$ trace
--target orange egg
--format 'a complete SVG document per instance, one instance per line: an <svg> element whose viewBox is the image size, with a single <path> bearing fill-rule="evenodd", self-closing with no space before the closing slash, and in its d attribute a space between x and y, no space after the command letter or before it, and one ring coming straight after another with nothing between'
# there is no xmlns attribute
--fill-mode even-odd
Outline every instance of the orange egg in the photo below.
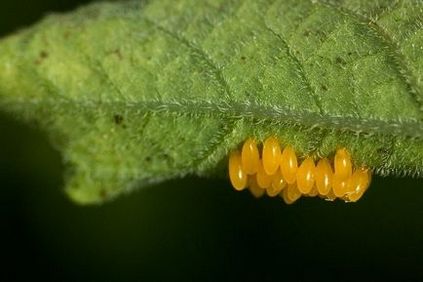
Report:
<svg viewBox="0 0 423 282"><path fill-rule="evenodd" d="M347 180L352 174L352 166L351 157L348 151L344 148L337 150L334 160L334 172L337 177L341 180Z"/></svg>
<svg viewBox="0 0 423 282"><path fill-rule="evenodd" d="M308 157L302 162L297 171L296 178L297 185L298 189L302 194L306 194L310 193L313 187L315 182L314 177L315 164L312 158Z"/></svg>
<svg viewBox="0 0 423 282"><path fill-rule="evenodd" d="M332 187L333 172L331 166L329 162L326 158L319 160L317 166L316 165L315 176L316 186L318 191L320 195L327 195L331 189Z"/></svg>
<svg viewBox="0 0 423 282"><path fill-rule="evenodd" d="M259 198L263 196L265 191L264 189L260 188L258 184L257 185L256 176L254 175L248 177L248 188L250 192L255 198Z"/></svg>
<svg viewBox="0 0 423 282"><path fill-rule="evenodd" d="M236 190L240 191L246 188L247 184L247 176L245 172L243 171L241 163L241 156L240 152L236 150L236 151L231 152L229 158L229 165L228 167L230 180L233 186Z"/></svg>
<svg viewBox="0 0 423 282"><path fill-rule="evenodd" d="M262 162L260 161L258 166L258 170L256 175L256 179L259 187L263 188L261 189L266 189L271 186L272 180L272 176L267 174L264 169L263 166Z"/></svg>
<svg viewBox="0 0 423 282"><path fill-rule="evenodd" d="M262 157L263 165L265 172L269 175L273 175L279 167L280 162L281 152L280 146L278 140L274 137L270 137L265 140L265 141L263 145Z"/></svg>
<svg viewBox="0 0 423 282"><path fill-rule="evenodd" d="M314 197L318 195L319 195L319 193L317 189L316 185L314 185L310 192L305 196L312 197Z"/></svg>
<svg viewBox="0 0 423 282"><path fill-rule="evenodd" d="M285 147L282 153L280 161L280 167L282 175L285 180L288 184L292 184L295 183L298 166L297 157L295 152L291 146L286 146L288 147Z"/></svg>
<svg viewBox="0 0 423 282"><path fill-rule="evenodd" d="M289 184L284 191L286 191L286 196L289 200L292 203L298 200L302 195L300 191L298 189L296 184Z"/></svg>
<svg viewBox="0 0 423 282"><path fill-rule="evenodd" d="M251 175L257 173L259 162L259 151L256 143L254 139L250 138L248 139L247 139L243 145L241 153L242 166L244 171L248 174Z"/></svg>
<svg viewBox="0 0 423 282"><path fill-rule="evenodd" d="M348 183L348 191L346 197L346 201L355 202L359 200L368 188L370 184L371 178L371 174L369 170L365 168L358 168L352 175Z"/></svg>
<svg viewBox="0 0 423 282"><path fill-rule="evenodd" d="M286 183L283 178L279 170L278 169L274 175L272 175L272 182L270 186L266 189L266 192L269 197L273 197L278 195L282 189L284 189L286 185Z"/></svg>
<svg viewBox="0 0 423 282"><path fill-rule="evenodd" d="M289 198L288 199L287 187L281 191L279 195L280 195L280 196L286 204L290 205L291 204L295 202L293 201Z"/></svg>
<svg viewBox="0 0 423 282"><path fill-rule="evenodd" d="M331 189L327 195L323 196L326 201L333 201L337 198L336 197L332 189Z"/></svg>
<svg viewBox="0 0 423 282"><path fill-rule="evenodd" d="M335 173L332 184L332 190L335 196L339 198L345 197L343 196L346 195L348 186L347 187L348 181L348 179L344 179L346 180L339 178Z"/></svg>

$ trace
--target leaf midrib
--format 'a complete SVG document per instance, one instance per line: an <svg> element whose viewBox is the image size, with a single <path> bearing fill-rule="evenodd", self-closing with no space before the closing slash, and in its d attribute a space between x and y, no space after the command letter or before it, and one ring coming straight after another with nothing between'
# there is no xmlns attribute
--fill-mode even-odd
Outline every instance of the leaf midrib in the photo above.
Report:
<svg viewBox="0 0 423 282"><path fill-rule="evenodd" d="M170 115L174 114L182 116L187 115L197 116L204 115L218 118L250 120L256 122L262 121L271 123L275 126L282 125L305 127L309 129L321 128L327 130L347 131L357 134L391 136L405 138L423 139L423 124L416 120L384 120L373 117L359 118L352 116L342 116L323 114L281 106L269 105L265 105L252 102L222 101L196 101L183 99L166 101L154 100L133 102L111 101L101 101L89 100L83 101L71 99L34 99L30 101L14 101L9 104L19 104L21 108L26 108L29 104L37 108L44 107L60 106L71 107L84 111L95 111L100 108L110 108L111 113L121 110L133 110L142 113L148 113Z"/></svg>

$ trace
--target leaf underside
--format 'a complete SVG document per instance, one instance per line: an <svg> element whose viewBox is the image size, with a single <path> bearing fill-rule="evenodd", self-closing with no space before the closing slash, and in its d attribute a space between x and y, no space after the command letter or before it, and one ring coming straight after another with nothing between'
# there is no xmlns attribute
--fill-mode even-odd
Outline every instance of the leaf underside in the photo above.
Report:
<svg viewBox="0 0 423 282"><path fill-rule="evenodd" d="M87 6L69 14L51 15L35 26L0 41L0 108L17 118L38 126L48 133L54 146L61 151L67 168L66 192L78 203L99 203L131 190L172 178L192 174L207 176L224 176L228 152L237 147L250 135L262 140L270 135L277 135L282 145L291 144L300 156L331 157L337 148L345 146L350 150L355 164L368 166L381 175L400 175L423 176L423 1L383 1L345 0L336 1L260 0L231 1L225 0L179 0L175 1L155 0L141 2L101 3Z"/></svg>

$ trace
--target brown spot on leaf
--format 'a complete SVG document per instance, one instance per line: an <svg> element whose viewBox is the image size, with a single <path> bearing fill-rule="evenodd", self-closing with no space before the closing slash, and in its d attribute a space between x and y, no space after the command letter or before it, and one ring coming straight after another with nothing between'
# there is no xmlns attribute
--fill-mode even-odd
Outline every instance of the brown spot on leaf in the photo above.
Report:
<svg viewBox="0 0 423 282"><path fill-rule="evenodd" d="M35 60L35 64L41 64L47 57L48 59L49 53L48 55L47 51L43 50L41 51L40 52L37 59Z"/></svg>
<svg viewBox="0 0 423 282"><path fill-rule="evenodd" d="M340 57L336 57L335 60L336 63L340 65L345 66L347 63L344 59Z"/></svg>
<svg viewBox="0 0 423 282"><path fill-rule="evenodd" d="M71 35L70 31L65 31L63 35L63 36L65 39L69 39L70 35Z"/></svg>
<svg viewBox="0 0 423 282"><path fill-rule="evenodd" d="M118 125L122 124L124 119L122 115L118 114L115 114L113 117L114 123Z"/></svg>
<svg viewBox="0 0 423 282"><path fill-rule="evenodd" d="M121 50L118 48L114 50L109 53L112 54L116 56L120 61L121 59L122 61L123 57Z"/></svg>
<svg viewBox="0 0 423 282"><path fill-rule="evenodd" d="M378 154L382 155L383 156L387 155L389 154L389 150L386 148L381 147L377 149Z"/></svg>
<svg viewBox="0 0 423 282"><path fill-rule="evenodd" d="M103 189L99 191L99 195L101 199L105 200L108 196L107 192L105 192L107 191Z"/></svg>
<svg viewBox="0 0 423 282"><path fill-rule="evenodd" d="M40 58L44 59L48 57L48 53L46 51L42 50L40 53Z"/></svg>

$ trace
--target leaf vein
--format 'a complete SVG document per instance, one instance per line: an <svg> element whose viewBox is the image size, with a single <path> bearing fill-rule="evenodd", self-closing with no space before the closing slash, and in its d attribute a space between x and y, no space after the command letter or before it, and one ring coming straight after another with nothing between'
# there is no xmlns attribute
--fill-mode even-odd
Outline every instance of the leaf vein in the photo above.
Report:
<svg viewBox="0 0 423 282"><path fill-rule="evenodd" d="M295 63L297 65L298 73L300 77L304 82L309 93L310 94L312 95L316 105L321 115L322 114L324 113L321 101L321 98L316 92L312 86L309 78L308 77L306 72L302 66L302 64L299 59L295 55L292 49L287 42L282 36L282 35L274 30L271 26L267 24L266 19L263 19L266 29L280 41L285 48L287 54Z"/></svg>
<svg viewBox="0 0 423 282"><path fill-rule="evenodd" d="M352 17L357 20L357 22L366 27L373 32L376 37L377 37L389 48L391 57L393 60L393 65L396 69L398 74L405 82L409 91L410 95L416 104L419 108L422 113L423 111L423 95L417 84L417 79L416 79L407 65L404 56L399 48L399 44L380 26L373 19L354 10L345 7L341 7L332 3L328 1L323 0L319 0L318 3L327 7L333 9L346 16Z"/></svg>
<svg viewBox="0 0 423 282"><path fill-rule="evenodd" d="M226 95L228 99L231 99L231 93L230 87L224 77L222 72L217 64L204 51L193 43L188 40L181 35L171 31L160 25L152 20L145 18L146 22L148 23L157 30L167 35L176 40L176 41L190 49L193 53L198 54L201 59L208 65L213 72L216 79L219 83L223 89L224 94Z"/></svg>

